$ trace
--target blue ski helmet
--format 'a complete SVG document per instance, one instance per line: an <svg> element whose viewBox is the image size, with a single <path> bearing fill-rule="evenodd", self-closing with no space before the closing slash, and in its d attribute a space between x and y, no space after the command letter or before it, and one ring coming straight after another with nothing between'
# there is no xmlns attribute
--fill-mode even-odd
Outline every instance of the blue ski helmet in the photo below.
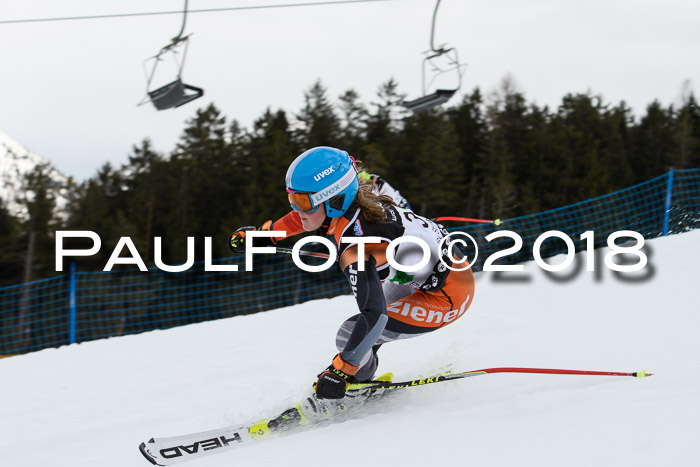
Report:
<svg viewBox="0 0 700 467"><path fill-rule="evenodd" d="M321 146L305 151L294 160L288 169L286 176L286 185L292 207L297 211L312 212L325 203L327 217L340 217L348 210L354 199L359 188L359 184L354 160L347 152L329 147Z"/></svg>

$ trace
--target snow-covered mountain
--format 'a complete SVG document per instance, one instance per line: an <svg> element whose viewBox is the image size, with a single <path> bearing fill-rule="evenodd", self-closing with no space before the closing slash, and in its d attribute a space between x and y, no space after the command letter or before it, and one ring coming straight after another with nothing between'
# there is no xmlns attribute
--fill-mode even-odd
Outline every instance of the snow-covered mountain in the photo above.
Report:
<svg viewBox="0 0 700 467"><path fill-rule="evenodd" d="M57 215L64 213L67 203L67 187L70 179L52 166L48 160L30 151L4 133L0 130L0 198L10 213L24 220L28 214L23 202L26 199L32 200L33 193L25 188L25 176L30 173L39 165L47 165L48 175L52 182L52 192L55 198Z"/></svg>

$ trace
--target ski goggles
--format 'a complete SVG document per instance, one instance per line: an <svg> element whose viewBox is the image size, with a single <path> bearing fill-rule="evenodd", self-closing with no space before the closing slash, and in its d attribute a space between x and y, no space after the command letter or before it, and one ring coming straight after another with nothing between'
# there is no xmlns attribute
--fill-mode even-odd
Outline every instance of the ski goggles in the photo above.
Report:
<svg viewBox="0 0 700 467"><path fill-rule="evenodd" d="M316 211L320 207L314 205L311 199L311 193L302 192L298 192L291 189L287 187L288 197L289 201L292 208L297 211L308 214Z"/></svg>
<svg viewBox="0 0 700 467"><path fill-rule="evenodd" d="M337 181L319 192L313 193L297 191L287 187L288 197L291 207L295 210L307 214L315 212L319 206L333 197L343 193L357 178L358 173L353 161L352 170L348 170L346 174Z"/></svg>

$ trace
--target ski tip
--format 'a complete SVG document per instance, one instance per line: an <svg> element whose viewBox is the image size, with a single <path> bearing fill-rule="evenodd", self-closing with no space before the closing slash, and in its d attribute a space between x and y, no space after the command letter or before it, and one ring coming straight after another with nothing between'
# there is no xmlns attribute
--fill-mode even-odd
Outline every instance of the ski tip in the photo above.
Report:
<svg viewBox="0 0 700 467"><path fill-rule="evenodd" d="M639 371L634 374L636 377L641 378L646 377L653 376L653 373L647 373L647 370L641 370L643 371Z"/></svg>
<svg viewBox="0 0 700 467"><path fill-rule="evenodd" d="M142 454L150 463L154 465L158 465L154 459L152 458L150 454L146 448L146 445L143 441L139 446L139 450ZM153 438L150 438L152 439L148 442L153 442Z"/></svg>

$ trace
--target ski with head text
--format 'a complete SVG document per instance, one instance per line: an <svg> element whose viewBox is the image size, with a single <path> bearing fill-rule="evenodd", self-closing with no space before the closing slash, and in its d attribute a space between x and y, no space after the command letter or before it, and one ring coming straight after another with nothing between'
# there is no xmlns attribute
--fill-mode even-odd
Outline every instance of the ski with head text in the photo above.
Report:
<svg viewBox="0 0 700 467"><path fill-rule="evenodd" d="M231 426L213 430L180 436L161 438L152 438L140 444L139 449L145 458L154 465L164 466L229 450L293 431L297 429L316 425L333 420L337 415L349 413L352 409L377 399L385 394L385 389L375 385L390 383L393 375L390 372L371 382L350 385L345 398L338 400L319 399L313 394L276 417L241 426Z"/></svg>
<svg viewBox="0 0 700 467"><path fill-rule="evenodd" d="M299 427L312 426L342 418L337 415L352 413L352 409L376 400L381 400L394 393L399 389L412 388L436 383L495 373L518 373L593 376L624 376L642 378L653 375L643 370L635 372L602 371L511 367L499 367L456 373L449 371L443 371L435 375L402 382L392 382L393 374L389 373L374 381L349 385L345 398L337 400L318 399L314 394L276 417L240 427L236 426L181 436L162 438L152 438L140 444L139 449L146 459L154 465L164 466L245 445L281 434L293 431Z"/></svg>

